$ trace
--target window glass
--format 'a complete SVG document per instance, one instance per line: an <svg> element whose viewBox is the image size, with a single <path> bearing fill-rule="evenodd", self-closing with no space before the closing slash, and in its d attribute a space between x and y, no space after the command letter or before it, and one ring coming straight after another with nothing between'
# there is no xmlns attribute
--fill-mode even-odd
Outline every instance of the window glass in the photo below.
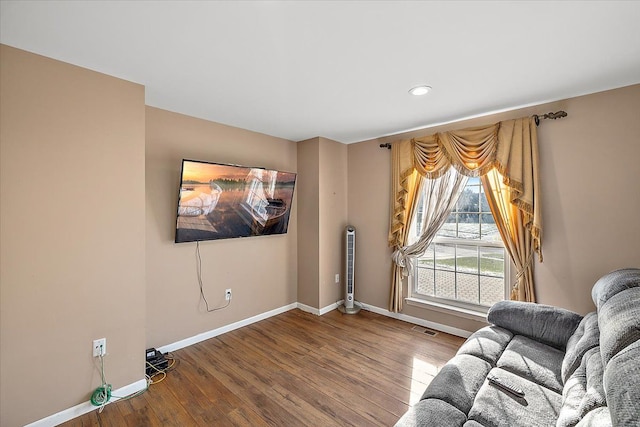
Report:
<svg viewBox="0 0 640 427"><path fill-rule="evenodd" d="M505 250L479 178L469 178L453 210L422 257L417 260L413 277L412 296L455 306L485 308L505 298L506 274L507 276ZM416 220L421 219L424 206L418 206ZM419 236L419 226L414 224L414 240Z"/></svg>

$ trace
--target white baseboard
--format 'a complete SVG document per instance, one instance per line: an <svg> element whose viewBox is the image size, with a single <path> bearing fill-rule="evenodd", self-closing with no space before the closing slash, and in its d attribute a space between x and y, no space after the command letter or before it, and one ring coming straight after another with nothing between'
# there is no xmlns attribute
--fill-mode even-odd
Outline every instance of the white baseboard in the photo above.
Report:
<svg viewBox="0 0 640 427"><path fill-rule="evenodd" d="M388 310L373 306L363 304L363 309L389 317L415 324L464 338L468 338L472 333L472 332L461 329L438 323L429 321L419 318L400 313L395 313Z"/></svg>
<svg viewBox="0 0 640 427"><path fill-rule="evenodd" d="M301 303L297 303L297 308L303 311L320 316L325 314L333 310L335 310L342 301L338 301L338 302L333 303L321 309L318 309Z"/></svg>
<svg viewBox="0 0 640 427"><path fill-rule="evenodd" d="M174 343L159 347L158 350L164 353L178 350L203 341L251 324L285 312L298 307L299 303L293 303L288 305L263 313L254 316L240 321L198 334L192 337L184 339Z"/></svg>
<svg viewBox="0 0 640 427"><path fill-rule="evenodd" d="M316 308L301 303L297 303L296 305L298 309L316 315L320 315L320 310Z"/></svg>
<svg viewBox="0 0 640 427"><path fill-rule="evenodd" d="M338 305L345 301L344 300L340 300L340 301L333 303L321 309L320 310L320 315L323 315L327 313L336 309L337 309Z"/></svg>
<svg viewBox="0 0 640 427"><path fill-rule="evenodd" d="M98 409L96 406L92 405L90 401L87 401L75 406L52 415L29 424L24 427L49 427L56 426L63 423L85 414ZM117 401L121 398L145 389L147 386L146 378L113 391L112 392L112 397L108 403L109 404Z"/></svg>
<svg viewBox="0 0 640 427"><path fill-rule="evenodd" d="M294 303L206 332L157 348L162 352L171 352L200 342L268 318L296 308L319 316L327 313L337 308L342 301L338 301L323 308L319 309L300 303ZM466 338L470 336L471 332L464 330L399 313L394 313L378 307L362 304L364 309L382 315L458 336ZM29 424L24 427L48 427L55 426L97 409L89 402L85 402ZM118 396L123 397L142 390L147 387L146 379L143 379L118 389L112 392L112 398L109 403L119 400Z"/></svg>
<svg viewBox="0 0 640 427"><path fill-rule="evenodd" d="M363 309L389 317L415 324L464 338L467 338L473 333L469 331L430 321L400 313L393 313L388 310L362 303L361 302ZM300 310L321 316L337 308L345 300L342 300L329 305L319 310L319 309L301 303L297 303L297 306Z"/></svg>

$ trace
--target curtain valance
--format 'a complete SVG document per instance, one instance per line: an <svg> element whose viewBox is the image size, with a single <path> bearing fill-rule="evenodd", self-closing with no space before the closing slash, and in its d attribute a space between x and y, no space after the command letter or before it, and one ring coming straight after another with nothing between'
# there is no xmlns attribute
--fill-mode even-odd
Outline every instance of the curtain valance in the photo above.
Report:
<svg viewBox="0 0 640 427"><path fill-rule="evenodd" d="M502 175L503 183L510 189L510 203L522 212L525 228L530 232L534 250L542 261L541 241L542 223L539 199L537 133L534 118L525 117L519 119L503 121L496 124L440 133L423 137L397 141L392 144L393 206L389 237L389 246L397 248L403 246L411 219L409 207L413 201L409 199L415 184L415 172L429 179L439 178L452 166L460 173L472 177L484 176L494 168Z"/></svg>

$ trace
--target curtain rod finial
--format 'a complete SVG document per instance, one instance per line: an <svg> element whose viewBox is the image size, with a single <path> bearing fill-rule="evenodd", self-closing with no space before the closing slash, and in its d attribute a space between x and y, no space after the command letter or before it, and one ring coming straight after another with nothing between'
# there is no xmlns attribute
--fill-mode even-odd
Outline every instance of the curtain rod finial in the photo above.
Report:
<svg viewBox="0 0 640 427"><path fill-rule="evenodd" d="M537 127L539 124L541 119L551 119L555 120L561 118L567 117L568 115L566 112L561 110L562 111L547 113L545 114L540 116L538 115L534 115L534 119Z"/></svg>

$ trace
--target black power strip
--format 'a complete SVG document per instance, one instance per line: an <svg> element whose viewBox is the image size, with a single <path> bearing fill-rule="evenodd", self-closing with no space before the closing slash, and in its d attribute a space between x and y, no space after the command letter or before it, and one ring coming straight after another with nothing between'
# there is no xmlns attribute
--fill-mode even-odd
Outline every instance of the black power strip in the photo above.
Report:
<svg viewBox="0 0 640 427"><path fill-rule="evenodd" d="M158 373L158 371L163 371L167 369L169 365L169 362L166 358L164 354L154 348L146 349L146 375L151 376Z"/></svg>

